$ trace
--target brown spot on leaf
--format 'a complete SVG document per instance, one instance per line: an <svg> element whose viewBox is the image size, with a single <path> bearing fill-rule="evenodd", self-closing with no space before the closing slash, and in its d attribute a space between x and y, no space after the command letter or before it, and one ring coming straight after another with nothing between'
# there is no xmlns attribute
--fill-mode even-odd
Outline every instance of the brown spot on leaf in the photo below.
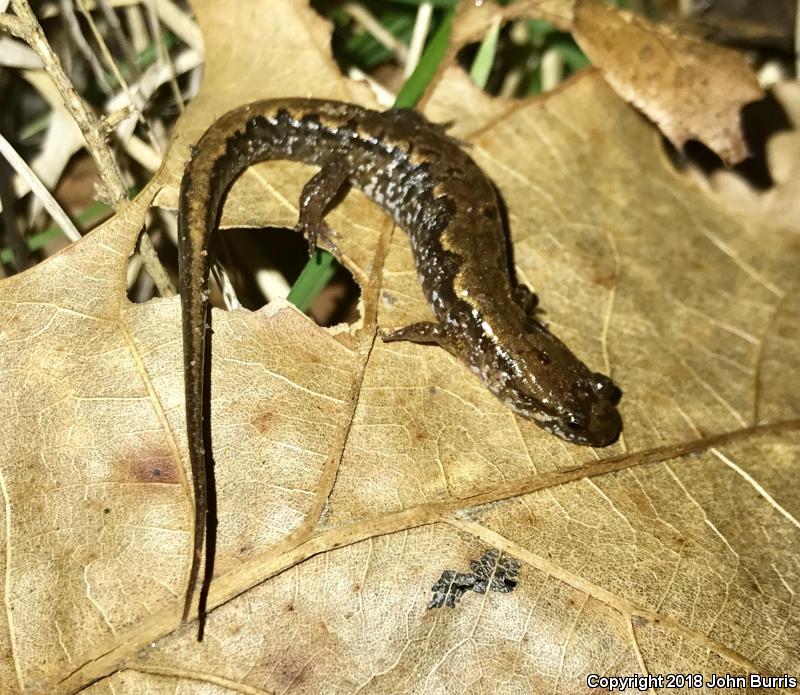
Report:
<svg viewBox="0 0 800 695"><path fill-rule="evenodd" d="M610 288L615 285L617 278L616 272L596 272L592 278L593 283L605 288Z"/></svg>
<svg viewBox="0 0 800 695"><path fill-rule="evenodd" d="M262 435L268 433L273 427L275 420L275 416L270 411L264 410L254 414L251 420L252 426Z"/></svg>
<svg viewBox="0 0 800 695"><path fill-rule="evenodd" d="M143 455L132 463L131 468L134 480L143 483L176 483L179 481L177 470L171 458L160 451L151 456Z"/></svg>

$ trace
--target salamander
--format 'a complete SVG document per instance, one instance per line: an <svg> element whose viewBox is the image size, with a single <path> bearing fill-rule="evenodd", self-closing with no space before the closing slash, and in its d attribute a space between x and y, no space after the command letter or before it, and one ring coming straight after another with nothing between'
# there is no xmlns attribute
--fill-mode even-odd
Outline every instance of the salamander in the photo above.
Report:
<svg viewBox="0 0 800 695"><path fill-rule="evenodd" d="M189 616L207 534L207 464L204 443L204 420L208 395L205 368L209 237L216 226L225 194L234 180L251 164L265 160L294 160L321 167L301 191L298 230L306 234L312 251L319 238L331 240L333 234L324 221L325 211L345 184L354 185L387 211L410 239L419 280L435 318L385 333L382 340L438 344L463 361L497 397L518 414L568 442L599 447L614 443L622 427L616 404L621 394L609 377L592 371L536 317L535 296L525 287L512 283L500 205L493 184L456 141L415 111L398 109L381 112L342 102L297 98L263 100L235 109L214 122L194 147L181 183L178 221L179 272L182 312L186 423L195 501L194 545L183 619ZM205 608L203 594L210 580L209 557L200 594L200 639Z"/></svg>

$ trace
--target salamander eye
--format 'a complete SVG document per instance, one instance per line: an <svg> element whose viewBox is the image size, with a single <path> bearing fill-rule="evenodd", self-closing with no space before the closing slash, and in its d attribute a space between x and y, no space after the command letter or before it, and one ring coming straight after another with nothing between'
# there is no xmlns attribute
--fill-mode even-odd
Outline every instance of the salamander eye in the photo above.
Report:
<svg viewBox="0 0 800 695"><path fill-rule="evenodd" d="M594 373L592 376L592 385L596 393L605 399L615 404L621 399L621 391L608 376L601 373Z"/></svg>
<svg viewBox="0 0 800 695"><path fill-rule="evenodd" d="M580 414L570 414L567 419L566 424L571 430L576 431L584 429L587 423L587 418Z"/></svg>

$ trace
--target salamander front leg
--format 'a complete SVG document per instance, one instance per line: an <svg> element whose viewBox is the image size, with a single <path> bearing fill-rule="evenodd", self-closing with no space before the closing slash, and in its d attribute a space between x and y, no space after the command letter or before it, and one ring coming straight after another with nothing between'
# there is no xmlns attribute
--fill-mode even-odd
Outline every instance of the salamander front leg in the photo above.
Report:
<svg viewBox="0 0 800 695"><path fill-rule="evenodd" d="M306 236L309 246L309 254L313 256L318 240L322 240L325 244L337 258L341 255L336 244L337 236L324 220L324 214L334 199L347 181L349 174L346 161L342 159L329 159L322 167L305 185L300 195L299 208L299 218L296 230Z"/></svg>
<svg viewBox="0 0 800 695"><path fill-rule="evenodd" d="M410 324L402 328L386 332L381 333L381 337L384 342L389 342L406 341L425 344L436 344L443 348L455 356L459 356L455 345L441 324L435 322L425 321Z"/></svg>

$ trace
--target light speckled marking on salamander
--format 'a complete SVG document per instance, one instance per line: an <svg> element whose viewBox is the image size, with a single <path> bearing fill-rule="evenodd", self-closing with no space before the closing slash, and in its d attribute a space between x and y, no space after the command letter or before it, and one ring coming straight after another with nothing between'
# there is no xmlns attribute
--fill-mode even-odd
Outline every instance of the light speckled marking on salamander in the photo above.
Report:
<svg viewBox="0 0 800 695"><path fill-rule="evenodd" d="M527 288L512 286L498 201L492 183L451 137L413 110L378 112L341 102L293 98L256 102L234 110L216 121L198 142L182 179L178 222L187 426L196 507L195 540L183 619L187 619L196 584L206 532L206 457L203 444L207 284L209 268L207 246L228 187L249 165L262 160L294 160L321 166L301 193L298 229L308 235L310 246L330 233L323 219L324 211L345 183L352 183L385 209L409 236L421 284L437 321L416 323L383 336L385 341L400 340L439 344L461 359L509 408L569 442L604 447L617 439L622 423L615 405L620 393L608 377L591 371L533 315L533 296ZM204 608L201 590L201 636Z"/></svg>

